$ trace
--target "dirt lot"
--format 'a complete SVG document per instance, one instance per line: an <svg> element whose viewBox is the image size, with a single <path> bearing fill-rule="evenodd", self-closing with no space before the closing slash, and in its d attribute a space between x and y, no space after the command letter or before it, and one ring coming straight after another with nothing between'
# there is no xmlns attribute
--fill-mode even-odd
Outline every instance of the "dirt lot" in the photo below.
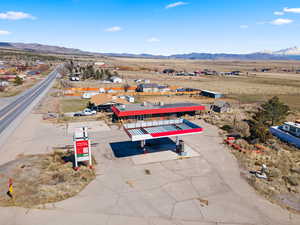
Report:
<svg viewBox="0 0 300 225"><path fill-rule="evenodd" d="M94 171L85 166L81 166L80 170L76 171L73 168L74 159L73 158L72 151L61 149L49 154L25 155L19 155L18 158L5 164L0 166L0 206L20 206L29 208L48 203L52 203L66 199L76 195L96 177ZM10 195L6 193L8 189L8 181L11 179L12 188Z"/></svg>

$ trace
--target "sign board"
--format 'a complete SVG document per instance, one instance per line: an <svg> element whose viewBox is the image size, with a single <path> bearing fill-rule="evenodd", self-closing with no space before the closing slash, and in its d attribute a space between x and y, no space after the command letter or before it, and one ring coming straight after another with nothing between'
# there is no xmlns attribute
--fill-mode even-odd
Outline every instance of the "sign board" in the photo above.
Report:
<svg viewBox="0 0 300 225"><path fill-rule="evenodd" d="M77 140L75 141L76 157L78 162L83 161L88 161L89 159L90 151L89 147L90 145L89 140Z"/></svg>
<svg viewBox="0 0 300 225"><path fill-rule="evenodd" d="M79 128L75 130L74 137L74 147L75 163L75 167L78 167L78 162L89 161L89 165L91 166L92 165L91 150L91 146L90 141L87 134L86 130L87 130L84 126L83 128Z"/></svg>

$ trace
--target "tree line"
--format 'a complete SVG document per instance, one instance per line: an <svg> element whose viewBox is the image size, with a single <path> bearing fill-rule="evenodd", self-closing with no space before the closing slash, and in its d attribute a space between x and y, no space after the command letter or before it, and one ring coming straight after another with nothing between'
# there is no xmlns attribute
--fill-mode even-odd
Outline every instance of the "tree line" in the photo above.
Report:
<svg viewBox="0 0 300 225"><path fill-rule="evenodd" d="M117 72L117 71L112 72L108 69L94 69L96 68L92 65L81 66L79 65L74 65L73 61L70 61L70 63L66 64L66 67L71 75L71 76L78 75L84 80L89 79L99 80L103 80L107 79L107 80L111 79L112 76L116 76L120 75Z"/></svg>

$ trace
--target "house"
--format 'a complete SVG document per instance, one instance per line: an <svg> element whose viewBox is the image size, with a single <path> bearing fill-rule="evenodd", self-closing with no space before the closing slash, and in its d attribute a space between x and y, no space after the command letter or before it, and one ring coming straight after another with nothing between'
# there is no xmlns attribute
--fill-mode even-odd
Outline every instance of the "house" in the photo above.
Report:
<svg viewBox="0 0 300 225"><path fill-rule="evenodd" d="M92 96L92 97L90 101L94 105L98 112L99 111L104 111L109 112L111 111L111 107L117 105L121 105L129 103L124 99L120 98L107 94L99 94Z"/></svg>
<svg viewBox="0 0 300 225"><path fill-rule="evenodd" d="M110 79L112 83L122 83L123 82L122 78L121 78L117 76L112 76Z"/></svg>
<svg viewBox="0 0 300 225"><path fill-rule="evenodd" d="M212 106L211 104L211 109L212 111L222 113L231 111L230 110L230 104L226 102L222 101L219 101L215 102Z"/></svg>
<svg viewBox="0 0 300 225"><path fill-rule="evenodd" d="M159 85L155 83L147 83L145 84L139 84L137 87L137 91L140 92L158 92L159 90Z"/></svg>
<svg viewBox="0 0 300 225"><path fill-rule="evenodd" d="M9 82L5 81L0 81L0 87L5 87L9 85Z"/></svg>
<svg viewBox="0 0 300 225"><path fill-rule="evenodd" d="M206 90L202 90L200 94L200 95L212 98L219 98L223 97L223 94L219 93Z"/></svg>

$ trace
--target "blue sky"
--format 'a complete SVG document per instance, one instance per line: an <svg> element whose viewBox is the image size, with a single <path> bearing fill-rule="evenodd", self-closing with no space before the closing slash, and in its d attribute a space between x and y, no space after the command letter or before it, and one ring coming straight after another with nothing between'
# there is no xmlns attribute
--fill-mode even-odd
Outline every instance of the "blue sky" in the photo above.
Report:
<svg viewBox="0 0 300 225"><path fill-rule="evenodd" d="M35 43L49 44L76 48L96 52L134 53L171 54L196 52L225 53L245 53L266 50L276 50L293 46L300 46L300 0L185 0L181 1L163 0L45 0L0 0L0 41Z"/></svg>

